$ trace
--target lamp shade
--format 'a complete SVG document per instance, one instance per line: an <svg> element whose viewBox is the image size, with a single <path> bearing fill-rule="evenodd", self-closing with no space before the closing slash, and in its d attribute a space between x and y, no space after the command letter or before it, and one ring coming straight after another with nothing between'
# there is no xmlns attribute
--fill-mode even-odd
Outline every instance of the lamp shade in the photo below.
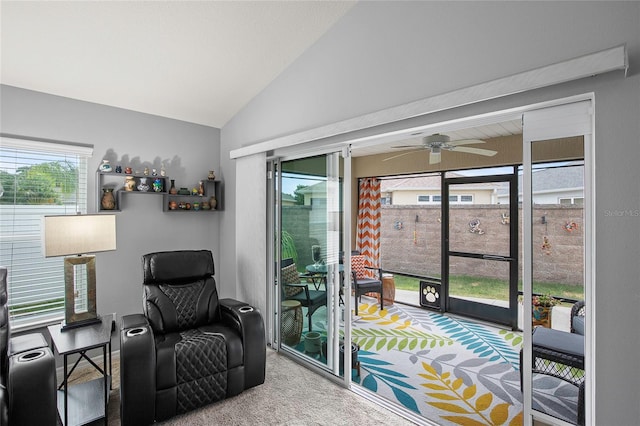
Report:
<svg viewBox="0 0 640 426"><path fill-rule="evenodd" d="M51 257L82 254L116 250L116 226L115 215L59 215L57 216L44 216L43 231L43 251L45 257Z"/></svg>

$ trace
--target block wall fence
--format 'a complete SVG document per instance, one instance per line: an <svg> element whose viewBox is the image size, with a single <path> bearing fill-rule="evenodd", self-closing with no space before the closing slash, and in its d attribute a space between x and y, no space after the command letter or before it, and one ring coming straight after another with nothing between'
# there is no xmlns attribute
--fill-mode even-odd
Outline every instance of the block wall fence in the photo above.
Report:
<svg viewBox="0 0 640 426"><path fill-rule="evenodd" d="M382 205L381 210L381 266L386 270L435 277L441 276L441 210L439 205L428 206ZM533 239L534 249L534 281L583 285L583 208L578 206L539 205L534 207L533 219L534 225ZM489 254L508 255L509 239L509 227L506 223L507 207L498 205L477 205L461 206L452 206L450 222L452 250ZM312 212L310 206L285 206L282 210L283 228L292 236L297 250L299 267L313 263L311 257L311 245L320 242L326 229L326 221L319 220ZM476 259L463 259L457 258L453 273L457 275L472 275L490 278L505 278L508 273L506 263ZM522 251L522 212L520 208L519 215L519 230L520 258ZM479 220L479 231L471 232L470 222ZM519 258L519 276L522 276L522 262Z"/></svg>

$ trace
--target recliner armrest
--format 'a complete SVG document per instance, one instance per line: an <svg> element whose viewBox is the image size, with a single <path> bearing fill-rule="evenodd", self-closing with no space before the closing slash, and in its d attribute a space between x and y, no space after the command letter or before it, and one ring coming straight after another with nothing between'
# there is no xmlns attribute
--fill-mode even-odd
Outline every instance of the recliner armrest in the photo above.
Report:
<svg viewBox="0 0 640 426"><path fill-rule="evenodd" d="M6 394L9 398L8 405L9 419L12 425L43 425L56 424L57 418L57 393L55 359L51 349L46 345L46 341L42 335L38 333L18 336L10 339L9 364ZM37 409L34 409L34 401L37 401Z"/></svg>
<svg viewBox="0 0 640 426"><path fill-rule="evenodd" d="M140 314L122 316L120 331L120 387L121 409L121 425L147 425L153 423L155 415L155 399L156 377L155 371L156 359L154 337L153 332L145 316Z"/></svg>
<svg viewBox="0 0 640 426"><path fill-rule="evenodd" d="M242 338L244 350L245 389L264 383L265 375L266 351L266 344L264 324L261 314L254 308L246 303L227 298L219 300L222 314L222 319L225 324L236 329Z"/></svg>

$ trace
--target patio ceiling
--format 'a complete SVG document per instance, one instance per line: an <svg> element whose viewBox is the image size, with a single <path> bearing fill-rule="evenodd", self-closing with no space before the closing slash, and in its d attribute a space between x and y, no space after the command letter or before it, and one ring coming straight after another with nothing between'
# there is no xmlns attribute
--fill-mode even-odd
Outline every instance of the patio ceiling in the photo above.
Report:
<svg viewBox="0 0 640 426"><path fill-rule="evenodd" d="M517 135L522 133L521 117L515 117L511 119L495 123L491 123L468 128L451 126L450 129L445 128L437 131L425 130L423 131L412 129L400 133L387 136L381 136L368 143L354 145L352 152L353 157L359 157L387 153L401 153L402 151L392 148L392 146L401 145L420 145L423 137L435 133L443 133L449 136L451 140L474 139L487 140L495 137Z"/></svg>

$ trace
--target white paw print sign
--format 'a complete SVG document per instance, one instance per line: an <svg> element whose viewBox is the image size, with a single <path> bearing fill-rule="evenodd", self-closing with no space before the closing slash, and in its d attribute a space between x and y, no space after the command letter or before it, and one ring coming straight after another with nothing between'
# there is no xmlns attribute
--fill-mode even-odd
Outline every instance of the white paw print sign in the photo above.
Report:
<svg viewBox="0 0 640 426"><path fill-rule="evenodd" d="M437 284L424 281L420 281L420 285L421 299L420 297L421 306L423 306L440 309L440 284Z"/></svg>

